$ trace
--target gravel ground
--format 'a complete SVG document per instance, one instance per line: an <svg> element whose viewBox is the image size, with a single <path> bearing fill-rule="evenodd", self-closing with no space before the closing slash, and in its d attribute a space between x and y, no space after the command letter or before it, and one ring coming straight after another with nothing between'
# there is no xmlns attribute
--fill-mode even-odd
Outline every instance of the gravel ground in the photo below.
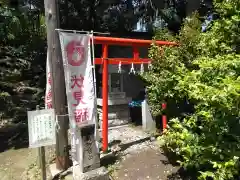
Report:
<svg viewBox="0 0 240 180"><path fill-rule="evenodd" d="M120 144L118 145L122 147L121 149L125 149L126 150L122 151L122 154L134 153L136 149L140 149L147 148L150 146L153 146L149 139L150 135L146 133L145 133L138 127L126 126L118 128L109 130L109 143L111 147L111 144Z"/></svg>
<svg viewBox="0 0 240 180"><path fill-rule="evenodd" d="M167 159L162 153L155 140L154 142L152 138L151 139L149 134L145 133L138 127L133 127L129 126L116 129L109 130L109 139L110 145L113 144L111 148L113 150L118 148L119 153L116 160L111 161L106 165L110 171L111 175L114 180L143 180L147 179L154 180L162 180L173 179L177 180L182 179L178 176L177 172L179 168L175 167L168 163Z"/></svg>
<svg viewBox="0 0 240 180"><path fill-rule="evenodd" d="M175 167L170 164L167 159L162 153L156 142L150 135L142 131L141 127L136 127L129 125L131 126L125 126L112 129L109 130L109 149L111 149L111 153L107 154L101 154L101 165L107 167L109 171L112 180L181 180L178 174L179 167ZM67 179L72 179L72 175L69 175L64 178Z"/></svg>

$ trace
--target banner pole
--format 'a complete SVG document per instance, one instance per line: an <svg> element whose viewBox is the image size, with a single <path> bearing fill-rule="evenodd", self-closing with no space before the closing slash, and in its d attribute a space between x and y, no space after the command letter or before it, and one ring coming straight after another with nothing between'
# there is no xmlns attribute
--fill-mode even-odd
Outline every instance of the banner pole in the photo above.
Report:
<svg viewBox="0 0 240 180"><path fill-rule="evenodd" d="M94 88L94 92L96 99L97 97L96 82L96 73L95 62L94 64L95 60L95 56L94 51L95 53L94 44L93 36L93 32L92 30L90 34L92 39L91 41L91 45L92 49L91 47L92 53L92 58L91 56L93 69L93 74Z"/></svg>
<svg viewBox="0 0 240 180"><path fill-rule="evenodd" d="M83 33L89 34L89 31L82 31L84 30L81 31L77 30L73 30L59 29L55 29L56 31L65 32L78 33L82 34ZM104 34L108 35L111 33L107 32L103 33L105 32L94 32L92 30L90 34Z"/></svg>
<svg viewBox="0 0 240 180"><path fill-rule="evenodd" d="M95 54L94 44L93 31L91 31L90 33L92 40L91 38L91 43L92 57L91 55L92 59L93 75L94 87L95 103L95 109L96 107L95 112L96 110L95 114L96 112L95 125L95 135L96 141L99 142L100 140L98 128L98 122L99 124L98 119L97 104L97 96L96 81L96 69L95 60L95 56L94 52ZM98 143L97 143L97 147L98 147Z"/></svg>

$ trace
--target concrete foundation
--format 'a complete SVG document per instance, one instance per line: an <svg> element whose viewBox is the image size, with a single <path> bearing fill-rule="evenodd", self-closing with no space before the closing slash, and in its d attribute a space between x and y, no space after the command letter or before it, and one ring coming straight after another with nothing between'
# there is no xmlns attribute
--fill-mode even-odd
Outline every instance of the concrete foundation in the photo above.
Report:
<svg viewBox="0 0 240 180"><path fill-rule="evenodd" d="M55 178L53 177L57 176L63 172L62 170L58 170L56 167L56 166L55 162L54 164L50 164L49 166L49 170L52 178Z"/></svg>
<svg viewBox="0 0 240 180"><path fill-rule="evenodd" d="M129 103L131 99L127 98L117 98L115 99L109 99L108 102L108 123L109 127L112 127L127 124L130 122L130 114L128 104ZM102 99L98 99L97 103L98 107L99 121L100 128L102 128Z"/></svg>
<svg viewBox="0 0 240 180"><path fill-rule="evenodd" d="M99 167L101 168L94 169L94 170L83 173L81 173L79 171L75 171L75 172L79 172L79 173L77 173L73 174L73 180L109 180L110 178L109 179L109 174L108 170L104 167ZM77 169L80 167L76 167L76 166L72 168L77 168ZM72 171L74 172L74 170Z"/></svg>
<svg viewBox="0 0 240 180"><path fill-rule="evenodd" d="M145 99L142 103L142 127L144 131L155 131L156 129L156 124L151 114L150 109L146 100Z"/></svg>

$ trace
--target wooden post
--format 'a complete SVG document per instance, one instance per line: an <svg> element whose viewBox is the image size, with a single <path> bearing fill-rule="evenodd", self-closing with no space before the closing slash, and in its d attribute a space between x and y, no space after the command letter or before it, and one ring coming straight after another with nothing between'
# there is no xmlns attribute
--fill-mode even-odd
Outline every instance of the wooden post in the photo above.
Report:
<svg viewBox="0 0 240 180"><path fill-rule="evenodd" d="M39 147L38 149L38 153L39 165L41 169L41 178L42 180L46 180L46 169L45 154L45 148L43 147Z"/></svg>
<svg viewBox="0 0 240 180"><path fill-rule="evenodd" d="M40 147L38 149L38 155L39 165L41 169L41 179L43 180L47 180L46 173L46 167L45 154L45 150L44 146ZM38 104L36 107L36 110L39 110L40 109Z"/></svg>
<svg viewBox="0 0 240 180"><path fill-rule="evenodd" d="M68 138L68 132L67 134L68 126L68 116L63 116L67 114L66 107L66 96L63 66L62 59L60 51L60 46L59 37L55 29L59 28L59 22L58 7L57 0L44 0L45 12L45 18L47 30L47 41L49 56L51 76L52 78L52 104L58 119L59 128L56 132L56 168L59 170L66 170L69 166Z"/></svg>

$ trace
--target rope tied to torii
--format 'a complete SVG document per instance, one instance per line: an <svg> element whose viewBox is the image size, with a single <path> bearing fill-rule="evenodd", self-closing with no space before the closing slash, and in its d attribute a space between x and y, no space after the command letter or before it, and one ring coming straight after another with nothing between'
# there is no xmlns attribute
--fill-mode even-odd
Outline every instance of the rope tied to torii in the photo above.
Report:
<svg viewBox="0 0 240 180"><path fill-rule="evenodd" d="M136 72L134 68L134 64L132 62L131 67L129 74L133 73L134 75Z"/></svg>
<svg viewBox="0 0 240 180"><path fill-rule="evenodd" d="M136 74L135 68L134 67L134 63L131 63L131 66L129 74ZM122 63L123 62L119 61L118 68L118 73L122 73ZM140 72L142 74L143 74L145 70L144 65L144 63L141 63ZM148 69L151 70L152 69L152 65L150 61L148 64Z"/></svg>
<svg viewBox="0 0 240 180"><path fill-rule="evenodd" d="M140 73L143 74L144 72L144 65L145 64L141 63Z"/></svg>
<svg viewBox="0 0 240 180"><path fill-rule="evenodd" d="M140 74L142 74L146 71L145 70L144 64L148 64L148 70L151 70L152 69L152 65L151 61L147 62L142 61L142 63L141 61L137 63L139 63L140 64L141 62L140 68ZM136 74L136 71L134 66L134 62L131 63L131 67L129 73L130 74ZM122 73L122 61L119 61L118 64L118 68L117 73Z"/></svg>
<svg viewBox="0 0 240 180"><path fill-rule="evenodd" d="M121 73L122 71L121 64L122 66L121 61L119 61L118 69L118 73Z"/></svg>
<svg viewBox="0 0 240 180"><path fill-rule="evenodd" d="M152 68L152 64L149 60L148 65L148 69L151 70Z"/></svg>

